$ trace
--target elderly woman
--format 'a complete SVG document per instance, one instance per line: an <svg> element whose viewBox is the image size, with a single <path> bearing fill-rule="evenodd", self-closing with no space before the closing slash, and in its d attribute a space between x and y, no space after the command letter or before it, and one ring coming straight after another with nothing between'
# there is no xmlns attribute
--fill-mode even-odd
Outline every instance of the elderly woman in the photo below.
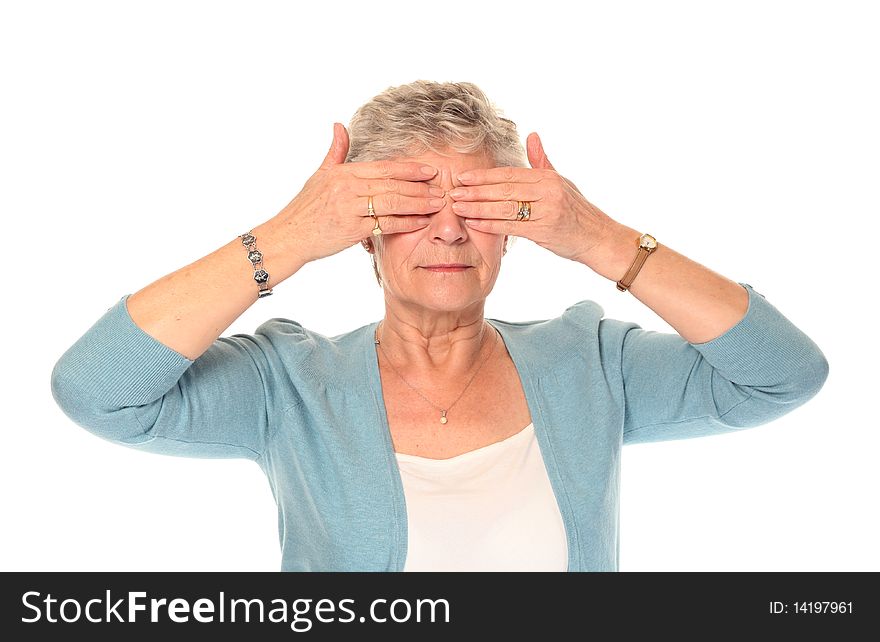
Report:
<svg viewBox="0 0 880 642"><path fill-rule="evenodd" d="M358 109L347 129L335 123L332 145L320 167L283 211L208 255L120 300L61 357L51 377L55 398L71 419L100 436L144 451L196 457L242 457L254 460L267 475L277 503L283 570L528 570L611 571L619 569L618 498L622 444L703 436L766 424L816 395L826 379L828 364L817 346L750 285L723 277L603 213L551 165L536 133L528 136L526 161L514 123L502 117L474 84L421 82L389 88ZM611 280L611 293L629 292L668 322L677 333L648 332L633 323L604 318L599 304L580 300L554 319L521 322L484 318L485 301L494 286L510 236L524 237ZM307 264L361 242L370 255L385 301L385 318L331 338L285 318L267 321L252 335L219 336L240 314Z"/></svg>

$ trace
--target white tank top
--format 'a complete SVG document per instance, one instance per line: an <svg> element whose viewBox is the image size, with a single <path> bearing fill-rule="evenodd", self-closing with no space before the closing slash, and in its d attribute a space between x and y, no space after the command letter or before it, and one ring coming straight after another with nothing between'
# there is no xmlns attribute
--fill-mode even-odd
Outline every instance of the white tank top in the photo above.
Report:
<svg viewBox="0 0 880 642"><path fill-rule="evenodd" d="M565 529L541 454L532 422L521 431L499 442L447 459L434 459L396 452L405 494L408 524L408 548L404 571L566 571L568 551Z"/></svg>

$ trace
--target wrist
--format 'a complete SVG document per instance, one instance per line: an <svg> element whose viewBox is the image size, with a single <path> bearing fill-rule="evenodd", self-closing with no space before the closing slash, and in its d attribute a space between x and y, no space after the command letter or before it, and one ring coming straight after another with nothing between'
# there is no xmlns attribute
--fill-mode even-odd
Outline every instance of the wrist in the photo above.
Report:
<svg viewBox="0 0 880 642"><path fill-rule="evenodd" d="M308 262L296 246L296 239L290 239L284 233L284 226L275 219L271 219L254 228L250 231L256 239L263 256L264 269L270 273L269 287L273 287L298 271Z"/></svg>
<svg viewBox="0 0 880 642"><path fill-rule="evenodd" d="M252 265L253 271L253 278L258 287L258 299L271 295L273 291L269 284L270 274L265 270L264 263L264 255L257 247L257 239L251 230L239 236L242 245L247 251L247 258Z"/></svg>
<svg viewBox="0 0 880 642"><path fill-rule="evenodd" d="M601 242L596 245L588 258L582 262L598 274L616 283L629 269L638 250L638 242L641 232L620 223L613 223L608 229Z"/></svg>

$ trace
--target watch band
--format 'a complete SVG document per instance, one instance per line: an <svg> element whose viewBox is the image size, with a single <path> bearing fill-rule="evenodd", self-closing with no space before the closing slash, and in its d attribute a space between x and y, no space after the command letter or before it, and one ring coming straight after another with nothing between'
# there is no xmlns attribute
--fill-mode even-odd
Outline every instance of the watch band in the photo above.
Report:
<svg viewBox="0 0 880 642"><path fill-rule="evenodd" d="M625 274L616 284L617 289L622 292L627 291L643 266L646 260L651 253L656 250L657 245L655 239L649 235L643 235L639 239L639 247L638 252L633 262Z"/></svg>

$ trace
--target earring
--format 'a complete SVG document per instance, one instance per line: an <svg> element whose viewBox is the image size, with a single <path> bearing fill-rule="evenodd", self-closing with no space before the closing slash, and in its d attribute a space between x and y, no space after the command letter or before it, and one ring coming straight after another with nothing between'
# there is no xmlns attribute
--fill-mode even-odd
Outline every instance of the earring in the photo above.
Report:
<svg viewBox="0 0 880 642"><path fill-rule="evenodd" d="M380 287L382 287L382 280L379 274L375 254L371 256L372 265L377 282Z"/></svg>

